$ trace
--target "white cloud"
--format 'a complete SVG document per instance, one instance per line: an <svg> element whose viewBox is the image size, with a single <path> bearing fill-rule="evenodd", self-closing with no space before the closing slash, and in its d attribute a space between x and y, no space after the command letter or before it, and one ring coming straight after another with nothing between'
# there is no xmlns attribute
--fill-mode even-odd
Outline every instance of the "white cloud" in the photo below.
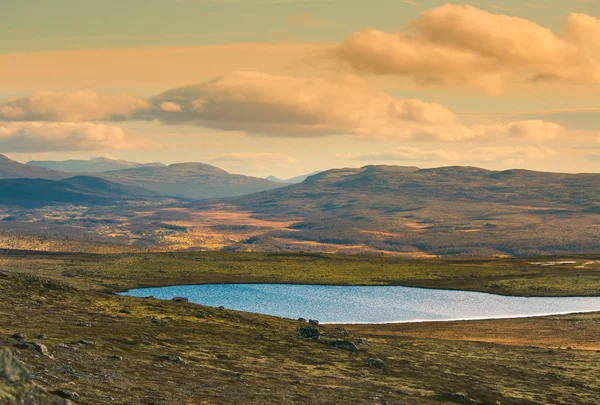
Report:
<svg viewBox="0 0 600 405"><path fill-rule="evenodd" d="M42 121L75 122L130 118L133 113L148 107L148 103L144 100L125 93L104 95L92 90L82 90L73 92L51 92L39 91L25 97L0 100L0 120L11 121Z"/></svg>
<svg viewBox="0 0 600 405"><path fill-rule="evenodd" d="M409 32L387 33L373 28L351 34L342 44L333 51L333 56L357 71L378 75L394 75L411 77L422 83L459 86L479 89L494 94L502 94L508 81L519 78L540 82L551 80L562 80L581 83L600 83L600 44L596 39L600 34L600 20L588 15L575 13L570 14L561 31L557 33L526 19L506 15L496 14L467 5L448 4L422 12Z"/></svg>
<svg viewBox="0 0 600 405"><path fill-rule="evenodd" d="M267 170L284 168L297 162L295 159L285 153L273 152L272 153L266 152L249 153L247 152L234 152L217 156L210 159L214 162L231 164L233 167L242 168L251 168L255 170Z"/></svg>
<svg viewBox="0 0 600 405"><path fill-rule="evenodd" d="M151 146L146 142L131 141L127 139L123 130L119 127L90 123L56 123L34 122L11 122L7 123L0 123L0 152L38 152L61 151L87 151L137 148Z"/></svg>

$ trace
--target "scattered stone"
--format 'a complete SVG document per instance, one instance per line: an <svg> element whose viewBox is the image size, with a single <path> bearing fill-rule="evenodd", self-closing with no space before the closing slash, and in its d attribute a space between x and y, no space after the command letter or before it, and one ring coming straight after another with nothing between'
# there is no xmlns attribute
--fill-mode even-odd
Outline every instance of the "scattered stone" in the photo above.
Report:
<svg viewBox="0 0 600 405"><path fill-rule="evenodd" d="M200 313L196 314L196 317L200 319L205 319L206 317L207 316L203 313Z"/></svg>
<svg viewBox="0 0 600 405"><path fill-rule="evenodd" d="M320 337L320 328L319 328L313 325L315 324L309 324L309 325L302 327L299 331L299 335L301 338L318 340Z"/></svg>
<svg viewBox="0 0 600 405"><path fill-rule="evenodd" d="M124 308L119 311L119 312L123 314L131 314L131 311L127 309Z"/></svg>
<svg viewBox="0 0 600 405"><path fill-rule="evenodd" d="M188 298L184 297L175 297L170 300L177 303L187 303L189 302Z"/></svg>
<svg viewBox="0 0 600 405"><path fill-rule="evenodd" d="M27 380L30 375L24 364L15 358L14 357L12 351L5 349L0 352L0 380L4 380L10 383L14 383L23 382Z"/></svg>
<svg viewBox="0 0 600 405"><path fill-rule="evenodd" d="M172 362L183 363L184 361L180 356L170 355L163 355L165 356L161 356L158 358L162 361L168 361Z"/></svg>
<svg viewBox="0 0 600 405"><path fill-rule="evenodd" d="M224 306L219 306L218 309L222 311L226 309L225 308Z"/></svg>
<svg viewBox="0 0 600 405"><path fill-rule="evenodd" d="M364 338L359 338L357 341L358 345L363 346L367 346L368 344L368 340Z"/></svg>
<svg viewBox="0 0 600 405"><path fill-rule="evenodd" d="M47 335L42 333L40 334L38 334L37 337L39 339L46 339L47 337Z"/></svg>
<svg viewBox="0 0 600 405"><path fill-rule="evenodd" d="M300 317L299 319L298 317L298 321L301 322L305 323L308 321L304 318Z"/></svg>
<svg viewBox="0 0 600 405"><path fill-rule="evenodd" d="M22 333L16 333L12 335L11 334L11 338L15 339L16 340L26 340L27 338L26 334Z"/></svg>
<svg viewBox="0 0 600 405"><path fill-rule="evenodd" d="M59 389L52 392L54 394L65 399L70 399L68 400L79 398L79 394L77 392L63 389Z"/></svg>
<svg viewBox="0 0 600 405"><path fill-rule="evenodd" d="M330 339L325 342L327 345L346 350L353 352L358 352L359 350L356 345L352 342L347 340L334 339Z"/></svg>
<svg viewBox="0 0 600 405"><path fill-rule="evenodd" d="M123 359L123 357L118 355L114 355L107 357L112 360L118 361L122 361Z"/></svg>
<svg viewBox="0 0 600 405"><path fill-rule="evenodd" d="M154 317L153 316L152 321L151 319L152 324L159 326L168 326L169 324L170 323L166 320Z"/></svg>
<svg viewBox="0 0 600 405"><path fill-rule="evenodd" d="M229 355L220 353L216 355L217 359L222 360L227 360L225 361L232 360L232 359Z"/></svg>
<svg viewBox="0 0 600 405"><path fill-rule="evenodd" d="M337 336L341 336L346 337L350 336L350 334L346 329L342 327L339 327L335 329L335 333Z"/></svg>
<svg viewBox="0 0 600 405"><path fill-rule="evenodd" d="M80 340L77 342L82 345L94 346L97 344L94 341Z"/></svg>
<svg viewBox="0 0 600 405"><path fill-rule="evenodd" d="M90 327L93 326L89 323L85 322L78 322L77 321L76 326L83 327Z"/></svg>
<svg viewBox="0 0 600 405"><path fill-rule="evenodd" d="M231 378L240 379L241 379L242 375L241 373L237 372L230 372L226 374Z"/></svg>
<svg viewBox="0 0 600 405"><path fill-rule="evenodd" d="M30 344L26 341L25 340L21 340L19 341L14 343L13 346L19 349L20 349L24 350L29 349Z"/></svg>
<svg viewBox="0 0 600 405"><path fill-rule="evenodd" d="M319 321L317 320L309 319L308 323L311 325L317 326L318 324L319 326Z"/></svg>
<svg viewBox="0 0 600 405"><path fill-rule="evenodd" d="M381 360L376 358L372 358L368 360L368 363L369 367L380 369L384 369L386 367L385 363Z"/></svg>
<svg viewBox="0 0 600 405"><path fill-rule="evenodd" d="M34 342L33 344L35 348L38 352L44 356L49 356L49 353L47 347L43 344L38 342Z"/></svg>

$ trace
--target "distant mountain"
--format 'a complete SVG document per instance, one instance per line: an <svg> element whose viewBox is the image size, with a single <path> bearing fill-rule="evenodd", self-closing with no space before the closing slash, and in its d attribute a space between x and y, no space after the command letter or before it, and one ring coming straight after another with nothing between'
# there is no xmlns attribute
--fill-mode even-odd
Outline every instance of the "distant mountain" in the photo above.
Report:
<svg viewBox="0 0 600 405"><path fill-rule="evenodd" d="M43 179L0 179L0 204L7 205L16 205L26 207L33 207L57 204L77 204L100 205L115 204L125 200L138 199L150 193L139 188L125 186L102 179L85 176L78 176L58 181Z"/></svg>
<svg viewBox="0 0 600 405"><path fill-rule="evenodd" d="M452 254L467 255L517 255L598 252L600 236L600 174L565 174L536 172L523 170L493 171L469 167L447 167L432 169L391 166L368 166L363 168L331 170L310 177L302 183L246 196L226 200L228 204L262 219L297 220L294 231L271 231L262 238L253 238L251 248L240 243L239 249L269 249L269 243L279 243L283 240L300 244L302 249L318 250L320 244L363 246L375 250L442 255ZM211 209L209 202L195 205L200 209Z"/></svg>
<svg viewBox="0 0 600 405"><path fill-rule="evenodd" d="M194 199L203 199L238 196L281 187L281 184L258 178L231 174L217 167L200 163L183 163L162 167L145 167L102 173L97 175L108 180L126 185L140 187L164 195Z"/></svg>
<svg viewBox="0 0 600 405"><path fill-rule="evenodd" d="M144 164L122 160L117 160L101 157L88 160L45 161L33 161L27 162L27 165L41 167L56 170L77 173L98 173L110 171L114 171L132 168L143 167L164 167L165 165L161 163L150 163Z"/></svg>
<svg viewBox="0 0 600 405"><path fill-rule="evenodd" d="M270 176L265 179L273 182L289 184L295 184L300 183L304 181L310 176L320 173L322 171L316 171L314 172L309 174L297 176L292 178L283 180L278 178L274 176Z"/></svg>
<svg viewBox="0 0 600 405"><path fill-rule="evenodd" d="M71 174L49 169L26 165L12 160L5 156L0 154L0 179L26 178L37 179L36 178L58 180L72 176Z"/></svg>

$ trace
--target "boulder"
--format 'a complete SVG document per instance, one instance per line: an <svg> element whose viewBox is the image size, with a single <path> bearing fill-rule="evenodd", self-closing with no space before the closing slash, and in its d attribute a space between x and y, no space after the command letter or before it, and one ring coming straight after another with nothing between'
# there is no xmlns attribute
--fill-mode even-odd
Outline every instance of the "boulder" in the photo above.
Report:
<svg viewBox="0 0 600 405"><path fill-rule="evenodd" d="M36 350L41 354L45 356L49 356L49 353L47 347L43 344L38 342L34 342L33 344Z"/></svg>
<svg viewBox="0 0 600 405"><path fill-rule="evenodd" d="M182 297L175 297L171 299L171 301L179 303L187 303L189 302L188 298Z"/></svg>
<svg viewBox="0 0 600 405"><path fill-rule="evenodd" d="M320 328L317 327L312 324L309 324L299 329L299 337L306 339L313 339L318 340L320 337Z"/></svg>
<svg viewBox="0 0 600 405"><path fill-rule="evenodd" d="M383 369L387 366L385 364L382 360L375 358L370 358L368 361L369 368L370 367L379 369Z"/></svg>
<svg viewBox="0 0 600 405"><path fill-rule="evenodd" d="M326 341L327 345L346 350L353 352L358 352L359 350L356 345L352 342L347 340L333 339L331 339Z"/></svg>
<svg viewBox="0 0 600 405"><path fill-rule="evenodd" d="M169 324L170 323L166 320L154 317L153 317L151 321L152 324L159 326L168 326Z"/></svg>
<svg viewBox="0 0 600 405"><path fill-rule="evenodd" d="M317 326L319 325L319 321L317 320L309 319L308 323L312 325Z"/></svg>
<svg viewBox="0 0 600 405"><path fill-rule="evenodd" d="M368 344L368 340L364 338L359 338L357 341L358 345L363 346L367 346Z"/></svg>

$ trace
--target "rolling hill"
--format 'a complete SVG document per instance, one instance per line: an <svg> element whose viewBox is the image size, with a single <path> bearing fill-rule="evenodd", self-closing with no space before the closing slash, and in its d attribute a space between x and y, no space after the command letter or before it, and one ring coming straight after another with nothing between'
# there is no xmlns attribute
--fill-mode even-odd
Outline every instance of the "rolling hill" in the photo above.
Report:
<svg viewBox="0 0 600 405"><path fill-rule="evenodd" d="M27 162L27 165L62 171L77 173L97 173L121 170L139 167L164 167L165 165L161 163L152 163L144 164L122 160L116 160L103 157L99 157L88 160L76 160L54 161L33 161Z"/></svg>
<svg viewBox="0 0 600 405"><path fill-rule="evenodd" d="M117 204L122 201L136 199L151 195L147 191L139 188L126 186L101 179L85 176L78 176L58 181L43 179L0 179L0 205L14 205L29 208L50 205L65 204L108 205Z"/></svg>
<svg viewBox="0 0 600 405"><path fill-rule="evenodd" d="M217 167L200 163L184 163L161 167L143 167L104 173L97 175L108 180L126 185L140 187L164 195L193 199L202 199L238 196L281 187L283 185L263 179L240 175L231 174Z"/></svg>
<svg viewBox="0 0 600 405"><path fill-rule="evenodd" d="M0 154L0 179L28 178L33 179L45 179L58 180L73 176L71 174L50 169L27 165L15 161L5 156Z"/></svg>
<svg viewBox="0 0 600 405"><path fill-rule="evenodd" d="M302 175L287 179L281 179L277 177L273 176L270 176L266 178L267 180L279 183L294 184L300 183L304 181L310 176L320 173L320 171L315 171L315 172L308 174Z"/></svg>
<svg viewBox="0 0 600 405"><path fill-rule="evenodd" d="M600 174L566 174L535 172L523 170L493 171L469 167L448 167L433 169L391 166L368 166L363 168L331 170L312 176L302 183L283 188L226 200L233 210L247 212L259 219L296 220L293 231L275 230L234 245L231 249L248 250L321 250L324 245L362 246L372 251L386 251L413 254L442 255L521 255L596 252L600 246ZM198 203L195 207L201 210L216 209L209 203Z"/></svg>

